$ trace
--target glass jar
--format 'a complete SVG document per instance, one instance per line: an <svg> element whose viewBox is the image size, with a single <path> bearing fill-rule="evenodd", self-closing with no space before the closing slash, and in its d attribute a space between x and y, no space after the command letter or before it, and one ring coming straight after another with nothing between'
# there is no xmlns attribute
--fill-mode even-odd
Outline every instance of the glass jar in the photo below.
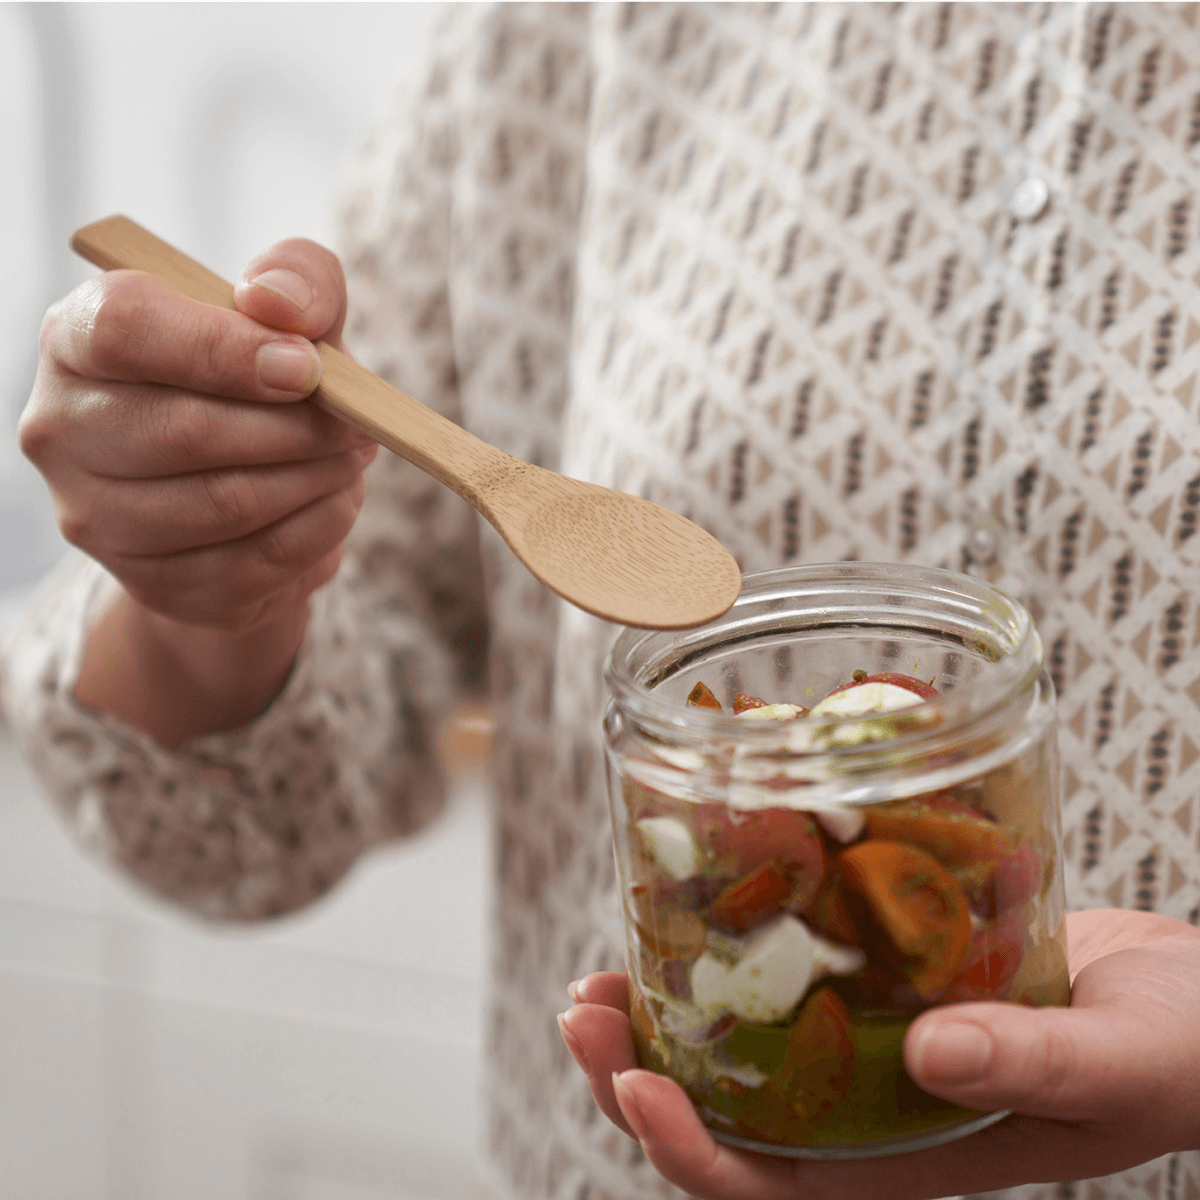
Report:
<svg viewBox="0 0 1200 1200"><path fill-rule="evenodd" d="M1005 1116L955 1107L919 1089L904 1070L901 1041L912 1018L933 1005L984 999L1039 1005L1069 1003L1053 693L1037 632L1023 606L976 579L947 572L893 564L845 563L748 575L739 602L720 620L690 632L625 630L605 668L610 694L604 729L635 1043L640 1063L679 1082L716 1138L758 1152L822 1158L861 1157L929 1146L973 1132Z"/></svg>

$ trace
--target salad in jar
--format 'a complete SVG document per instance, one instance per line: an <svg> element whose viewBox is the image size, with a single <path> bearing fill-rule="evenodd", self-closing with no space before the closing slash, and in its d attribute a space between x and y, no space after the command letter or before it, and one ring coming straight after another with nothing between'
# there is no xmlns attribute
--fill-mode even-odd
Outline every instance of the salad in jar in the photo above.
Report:
<svg viewBox="0 0 1200 1200"><path fill-rule="evenodd" d="M905 1072L901 1043L912 1018L930 1006L983 999L1038 1005L1069 1002L1053 757L1042 740L1022 753L985 755L941 773L946 781L890 799L847 802L787 768L797 748L836 746L839 728L878 743L894 738L908 744L942 721L933 680L896 672L858 669L812 704L735 692L722 702L703 679L689 689L688 709L780 731L788 748L742 792L727 782L723 796L656 785L649 773L625 770L614 779L613 804L635 1044L641 1065L679 1081L716 1137L755 1150L834 1157L891 1152L944 1140L998 1118L954 1106L923 1092Z"/></svg>

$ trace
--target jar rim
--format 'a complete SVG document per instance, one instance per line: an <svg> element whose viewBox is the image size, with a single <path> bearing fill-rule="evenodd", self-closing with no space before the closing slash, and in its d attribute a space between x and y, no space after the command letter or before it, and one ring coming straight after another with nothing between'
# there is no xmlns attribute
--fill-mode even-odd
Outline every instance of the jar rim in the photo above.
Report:
<svg viewBox="0 0 1200 1200"><path fill-rule="evenodd" d="M881 601L900 592L926 595L936 602L987 615L989 619L972 649L990 659L994 665L984 677L927 701L925 711L938 714L937 728L962 727L1010 705L1042 674L1042 646L1028 610L1018 601L976 577L941 569L896 563L853 561L782 568L745 575L741 594L729 612L705 626L683 631L653 631L626 627L614 642L603 669L614 706L651 735L688 741L735 736L743 745L768 747L779 742L781 721L746 721L733 714L681 705L656 693L654 685L709 650L728 643L753 609L806 597L819 606L822 597L853 589L867 601L870 597ZM824 715L816 719L822 728L843 729L880 716L870 717ZM879 749L879 743L857 745L848 739L834 751L840 755ZM920 731L896 737L891 746L923 737ZM809 624L796 623L796 629L813 627Z"/></svg>

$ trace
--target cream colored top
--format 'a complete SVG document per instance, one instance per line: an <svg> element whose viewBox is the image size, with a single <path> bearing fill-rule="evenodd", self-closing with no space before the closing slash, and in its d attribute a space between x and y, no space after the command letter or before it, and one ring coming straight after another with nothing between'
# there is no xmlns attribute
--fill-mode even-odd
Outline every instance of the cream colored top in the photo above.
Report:
<svg viewBox="0 0 1200 1200"><path fill-rule="evenodd" d="M371 134L346 180L344 253L353 310L347 340L364 363L515 455L665 503L710 528L750 570L843 558L896 559L970 570L1019 595L1037 615L1060 696L1068 890L1073 906L1126 905L1200 921L1200 391L1200 23L1195 5L748 6L508 7L457 10L437 40L428 79ZM381 457L341 575L316 599L309 639L284 696L252 727L171 752L74 706L71 695L83 630L105 582L92 564L69 566L29 615L8 670L8 710L49 793L84 841L170 899L213 918L252 919L300 905L332 886L367 845L418 826L438 805L429 729L457 682L479 669L486 620L499 741L488 1156L498 1179L520 1200L628 1200L675 1195L595 1109L553 1026L569 979L621 963L597 723L609 629L548 597L457 499L407 465ZM1013 1196L1198 1200L1200 1154L1178 1154L1104 1181L1021 1189Z"/></svg>

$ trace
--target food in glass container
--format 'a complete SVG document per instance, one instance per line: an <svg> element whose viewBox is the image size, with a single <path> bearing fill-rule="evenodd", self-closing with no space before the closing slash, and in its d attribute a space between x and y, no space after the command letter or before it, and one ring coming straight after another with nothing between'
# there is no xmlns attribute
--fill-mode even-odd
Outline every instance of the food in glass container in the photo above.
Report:
<svg viewBox="0 0 1200 1200"><path fill-rule="evenodd" d="M1054 851L1039 816L1052 785L1044 760L1011 760L946 788L874 804L800 807L793 787L784 804L745 808L672 795L628 778L624 781L628 878L625 882L633 1033L641 1064L680 1081L715 1135L754 1147L882 1146L981 1116L923 1093L905 1073L901 1049L905 1028L924 1008L957 1001L1000 1000L1037 1005L1068 1002L1062 927L1046 936L1038 909L1057 882ZM730 706L737 720L806 723L826 716L892 715L896 736L939 718L925 702L939 695L930 682L898 673L856 671L811 707L736 693ZM720 714L727 711L706 683L697 682L686 704Z"/></svg>

